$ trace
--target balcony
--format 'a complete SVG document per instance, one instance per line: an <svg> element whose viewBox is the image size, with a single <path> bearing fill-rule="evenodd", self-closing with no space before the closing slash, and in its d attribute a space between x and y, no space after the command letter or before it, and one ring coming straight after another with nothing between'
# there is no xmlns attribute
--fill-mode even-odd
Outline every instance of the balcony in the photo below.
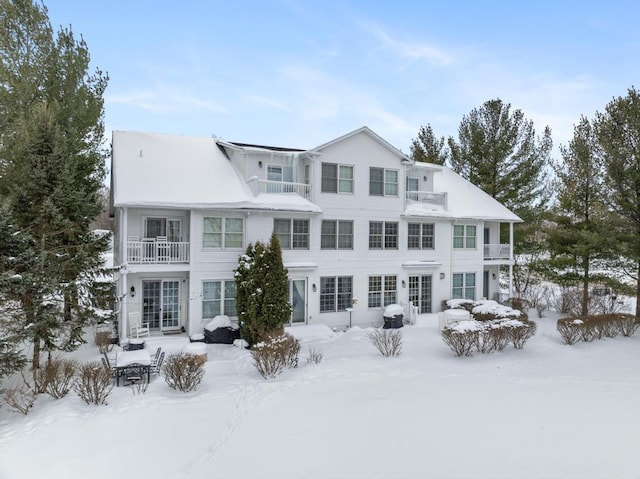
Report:
<svg viewBox="0 0 640 479"><path fill-rule="evenodd" d="M510 244L484 244L484 260L510 260Z"/></svg>
<svg viewBox="0 0 640 479"><path fill-rule="evenodd" d="M288 193L294 193L306 199L310 199L311 190L311 186L307 184L281 181L267 180L263 180L253 177L248 182L253 194L256 195L260 193L273 193L277 194Z"/></svg>
<svg viewBox="0 0 640 479"><path fill-rule="evenodd" d="M166 264L189 263L189 242L173 242L164 240L160 238L139 239L131 238L127 241L127 261L132 264Z"/></svg>
<svg viewBox="0 0 640 479"><path fill-rule="evenodd" d="M439 193L423 191L406 191L405 199L409 202L415 202L432 206L439 207L446 211L447 207L447 193Z"/></svg>

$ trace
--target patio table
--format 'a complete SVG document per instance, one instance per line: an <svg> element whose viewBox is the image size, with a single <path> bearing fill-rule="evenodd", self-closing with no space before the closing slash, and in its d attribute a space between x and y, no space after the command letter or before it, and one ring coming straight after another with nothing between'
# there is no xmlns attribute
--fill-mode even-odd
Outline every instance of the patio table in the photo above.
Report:
<svg viewBox="0 0 640 479"><path fill-rule="evenodd" d="M126 376L127 373L135 370L139 370L147 374L147 382L150 381L151 358L149 352L141 349L142 350L124 351L117 353L116 358L116 363L115 367L116 373L116 383L119 387L119 381L121 376Z"/></svg>

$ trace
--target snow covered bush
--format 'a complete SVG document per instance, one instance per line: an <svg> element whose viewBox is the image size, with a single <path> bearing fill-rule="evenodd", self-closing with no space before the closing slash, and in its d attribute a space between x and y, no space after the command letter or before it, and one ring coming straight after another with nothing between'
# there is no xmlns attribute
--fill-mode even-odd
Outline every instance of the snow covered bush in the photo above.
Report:
<svg viewBox="0 0 640 479"><path fill-rule="evenodd" d="M79 367L74 386L75 391L86 404L91 404L98 405L107 404L107 399L113 388L113 378L110 370L104 367L101 362L92 362L82 363Z"/></svg>
<svg viewBox="0 0 640 479"><path fill-rule="evenodd" d="M170 354L162 366L163 375L166 382L172 389L184 392L189 392L196 389L202 380L204 373L204 368L202 359L198 355L187 353Z"/></svg>
<svg viewBox="0 0 640 479"><path fill-rule="evenodd" d="M111 351L113 346L111 342L111 335L112 337L111 331L97 331L94 339L95 343L98 347L101 354Z"/></svg>
<svg viewBox="0 0 640 479"><path fill-rule="evenodd" d="M298 365L300 346L300 342L290 334L284 333L280 334L276 333L269 333L261 341L252 346L251 353L253 359L253 363L258 371L264 379L274 378L280 374L286 368L296 368Z"/></svg>
<svg viewBox="0 0 640 479"><path fill-rule="evenodd" d="M37 398L38 394L32 389L23 376L23 380L20 382L16 380L5 387L2 393L2 396L5 402L14 412L18 412L25 415L29 413Z"/></svg>
<svg viewBox="0 0 640 479"><path fill-rule="evenodd" d="M76 374L78 370L78 362L72 359L53 357L43 367L36 371L36 375L42 377L37 382L41 384L44 392L45 392L55 399L59 399L67 395L72 388Z"/></svg>
<svg viewBox="0 0 640 479"><path fill-rule="evenodd" d="M583 321L579 319L575 318L560 318L557 322L557 329L561 337L565 344L572 345L581 339L581 330L583 326Z"/></svg>
<svg viewBox="0 0 640 479"><path fill-rule="evenodd" d="M441 334L443 340L452 350L458 357L467 356L471 356L474 349L477 349L479 332L484 329L482 323L474 320L468 320L466 321L459 321L444 327Z"/></svg>
<svg viewBox="0 0 640 479"><path fill-rule="evenodd" d="M310 364L319 364L323 358L323 355L320 349L310 348L309 351L307 358L307 363Z"/></svg>
<svg viewBox="0 0 640 479"><path fill-rule="evenodd" d="M611 338L616 337L619 333L626 337L633 335L637 329L639 325L636 321L635 316L628 314L604 314L575 318L577 317L560 318L557 322L557 328L563 341L569 345L575 344L579 339L586 342L594 341L594 339Z"/></svg>
<svg viewBox="0 0 640 479"><path fill-rule="evenodd" d="M373 344L384 357L394 357L400 355L402 348L402 332L398 329L376 329L368 334L369 341Z"/></svg>
<svg viewBox="0 0 640 479"><path fill-rule="evenodd" d="M444 327L441 333L443 340L458 356L471 356L474 350L484 354L496 351L503 351L510 342L516 349L522 349L528 339L534 335L537 329L536 323L527 319L513 319L505 318L480 321L474 319L455 322Z"/></svg>

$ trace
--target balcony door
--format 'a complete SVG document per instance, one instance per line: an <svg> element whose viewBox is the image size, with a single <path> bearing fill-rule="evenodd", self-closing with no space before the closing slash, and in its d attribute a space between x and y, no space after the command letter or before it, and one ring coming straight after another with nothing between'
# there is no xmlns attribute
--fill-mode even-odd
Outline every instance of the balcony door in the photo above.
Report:
<svg viewBox="0 0 640 479"><path fill-rule="evenodd" d="M150 328L159 330L176 329L179 327L180 300L180 280L146 280L142 282L143 291L142 306L143 322L148 323Z"/></svg>
<svg viewBox="0 0 640 479"><path fill-rule="evenodd" d="M151 238L166 237L166 240L170 242L181 242L181 220L176 218L152 217L148 217L145 219L144 232L144 238Z"/></svg>

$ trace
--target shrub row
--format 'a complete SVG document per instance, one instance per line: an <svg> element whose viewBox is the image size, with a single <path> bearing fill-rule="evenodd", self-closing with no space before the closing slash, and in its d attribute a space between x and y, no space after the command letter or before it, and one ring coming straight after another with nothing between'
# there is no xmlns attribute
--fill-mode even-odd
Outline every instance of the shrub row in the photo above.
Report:
<svg viewBox="0 0 640 479"><path fill-rule="evenodd" d="M627 337L633 335L640 325L636 320L634 315L618 313L613 314L595 315L583 317L574 317L562 318L557 321L557 328L563 341L567 344L571 345L581 340L587 342L593 341L594 339L611 338L621 335Z"/></svg>
<svg viewBox="0 0 640 479"><path fill-rule="evenodd" d="M527 319L493 319L483 321L471 320L461 321L445 326L441 333L443 340L454 352L458 356L471 356L474 351L486 354L495 351L502 351L511 343L515 349L522 349L529 338L536 334L537 327L536 323Z"/></svg>

